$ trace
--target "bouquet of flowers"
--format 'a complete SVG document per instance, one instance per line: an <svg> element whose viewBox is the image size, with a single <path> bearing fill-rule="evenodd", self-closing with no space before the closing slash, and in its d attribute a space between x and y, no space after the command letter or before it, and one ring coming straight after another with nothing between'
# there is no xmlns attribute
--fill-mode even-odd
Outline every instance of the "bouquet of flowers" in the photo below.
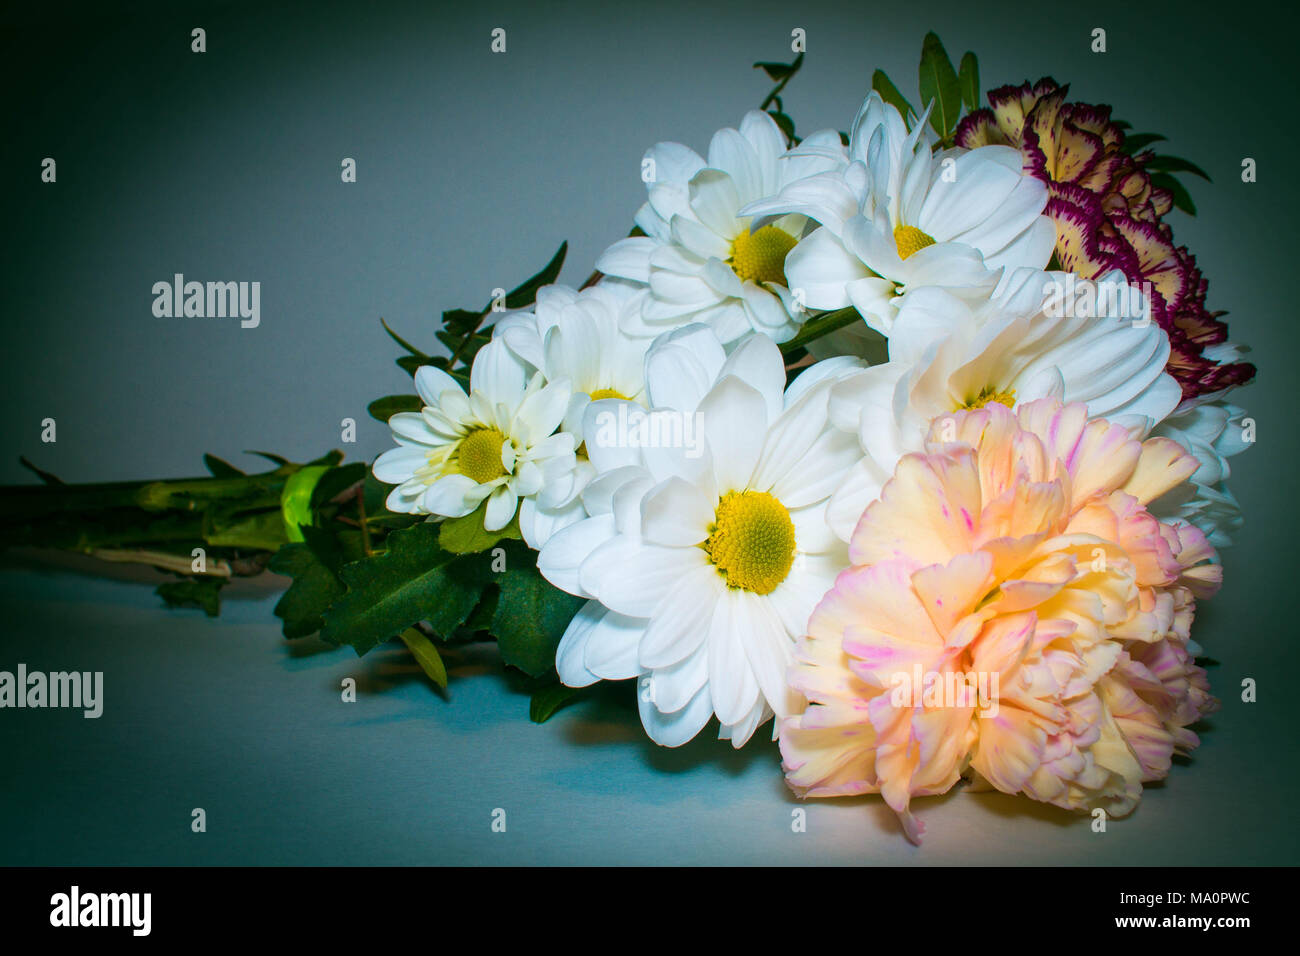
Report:
<svg viewBox="0 0 1300 956"><path fill-rule="evenodd" d="M159 590L170 604L197 604L215 615L224 583L268 568L293 580L277 608L286 638L319 637L362 653L401 639L434 682L445 686L447 645L494 639L504 664L530 675L537 723L598 681L630 681L647 735L672 748L715 726L736 747L778 745L789 787L806 798L879 792L915 842L923 832L910 800L967 783L1087 813L1125 814L1198 738L1190 727L1216 707L1190 631L1197 603L1222 583L1216 554L1242 520L1227 483L1230 458L1253 441L1253 424L1229 396L1255 374L1207 301L1207 282L1169 224L1172 210L1196 211L1178 174L1205 175L1098 106L1077 103L1052 79L992 89L981 106L978 61L968 52L956 68L933 33L920 57L918 108L880 71L850 126L798 136L781 96L803 62L755 64L777 85L758 108L714 135L705 154L673 142L650 147L640 168L647 192L630 235L607 248L581 289L556 284L566 247L536 276L480 308L448 310L427 352L391 331L414 392L377 399L369 412L390 426L394 445L369 466L331 455L250 475L209 454L208 478L73 486L33 467L43 485L6 489L0 509L0 545L52 546L152 565L178 575Z"/></svg>

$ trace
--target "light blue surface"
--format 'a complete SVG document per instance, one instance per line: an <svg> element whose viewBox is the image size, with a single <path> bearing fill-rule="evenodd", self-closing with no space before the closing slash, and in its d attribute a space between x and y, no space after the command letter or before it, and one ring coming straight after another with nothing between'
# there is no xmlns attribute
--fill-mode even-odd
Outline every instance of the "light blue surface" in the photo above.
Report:
<svg viewBox="0 0 1300 956"><path fill-rule="evenodd" d="M737 754L728 743L703 738L677 751L658 750L642 736L628 684L568 708L543 727L528 722L526 695L512 690L486 645L449 660L452 682L443 700L399 645L388 645L359 660L351 650L282 641L272 614L275 596L252 584L214 622L198 612L162 610L146 586L71 574L10 568L0 573L0 668L104 671L104 714L94 721L74 711L0 710L0 864L214 864L857 863L1234 863L1294 860L1279 763L1261 760L1252 729L1266 706L1227 703L1192 766L1176 766L1167 785L1149 790L1137 814L1096 835L1086 819L999 795L958 794L918 802L928 828L924 848L909 846L878 798L807 804L807 833L792 833L794 801L782 783L775 746L762 741ZM341 701L341 680L357 678L357 702ZM191 810L207 811L207 833L191 833ZM490 829L495 808L506 810L506 833Z"/></svg>

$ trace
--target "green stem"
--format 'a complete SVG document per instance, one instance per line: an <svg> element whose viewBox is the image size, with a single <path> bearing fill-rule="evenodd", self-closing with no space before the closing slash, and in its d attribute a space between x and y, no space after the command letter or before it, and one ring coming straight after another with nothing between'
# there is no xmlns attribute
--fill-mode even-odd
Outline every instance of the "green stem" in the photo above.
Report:
<svg viewBox="0 0 1300 956"><path fill-rule="evenodd" d="M788 355L814 341L857 322L864 321L856 309L850 306L845 308L824 313L805 323L797 335L780 346L783 355Z"/></svg>

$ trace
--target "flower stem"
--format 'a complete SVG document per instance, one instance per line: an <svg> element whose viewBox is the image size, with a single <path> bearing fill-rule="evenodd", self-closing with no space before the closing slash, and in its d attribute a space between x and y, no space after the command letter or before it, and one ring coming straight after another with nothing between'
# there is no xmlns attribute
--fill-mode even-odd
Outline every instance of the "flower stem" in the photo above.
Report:
<svg viewBox="0 0 1300 956"><path fill-rule="evenodd" d="M856 309L852 306L824 313L806 322L797 335L780 346L783 355L788 355L801 348L805 348L809 343L855 323L863 321Z"/></svg>

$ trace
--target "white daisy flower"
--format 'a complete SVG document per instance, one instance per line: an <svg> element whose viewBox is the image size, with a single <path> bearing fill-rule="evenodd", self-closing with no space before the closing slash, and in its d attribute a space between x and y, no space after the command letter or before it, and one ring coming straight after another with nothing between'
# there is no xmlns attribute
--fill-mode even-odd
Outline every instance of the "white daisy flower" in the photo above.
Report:
<svg viewBox="0 0 1300 956"><path fill-rule="evenodd" d="M647 359L648 389L654 414L681 423L677 442L625 441L610 425L637 410L627 402L593 402L586 412L585 442L600 474L582 494L591 517L557 533L539 553L538 568L555 586L590 599L567 629L556 654L560 679L572 686L637 677L642 721L650 737L664 746L679 746L694 737L716 713L723 737L740 747L771 714L790 714L798 702L784 679L795 638L803 633L810 612L845 565L846 551L824 519L828 499L859 454L856 438L829 426L829 388L846 363L808 370L783 396L785 373L779 349L769 337L752 333L727 357L717 335L696 324L660 338Z"/></svg>
<svg viewBox="0 0 1300 956"><path fill-rule="evenodd" d="M955 411L996 402L1011 407L1045 397L1086 404L1092 417L1104 417L1144 436L1179 405L1182 390L1164 370L1171 351L1167 336L1149 317L1145 301L1118 271L1095 283L1060 274L1021 268L1004 280L994 297L979 305L935 287L911 292L900 308L889 343L890 361L843 378L833 389L830 414L836 426L858 434L864 454L832 500L828 519L838 535L847 541L868 504L876 499L902 455L923 450L925 436L936 418Z"/></svg>
<svg viewBox="0 0 1300 956"><path fill-rule="evenodd" d="M964 297L984 298L994 289L1001 268L1046 267L1055 243L1055 225L1042 214L1048 199L1046 185L1023 172L1020 153L1008 147L992 146L934 154L924 116L909 134L898 111L872 92L857 115L847 152L802 145L791 155L827 160L840 155L838 168L788 184L780 194L745 206L740 212L761 218L799 213L821 224L789 253L785 265L789 288L801 290L807 306L824 311L854 306L874 330L889 335L901 298L914 288L937 286Z"/></svg>
<svg viewBox="0 0 1300 956"><path fill-rule="evenodd" d="M571 395L561 429L577 436L581 433L584 410L592 400L622 399L645 404L645 355L653 339L628 335L620 329L638 316L647 292L644 286L616 279L606 279L581 292L558 284L540 288L533 310L510 313L495 324L493 335L521 359L542 373L547 382L568 381ZM556 488L550 500L563 499L563 504L549 506L535 498L526 498L520 505L520 529L527 544L539 550L552 534L586 516L579 493L596 471L579 447L576 466L570 474L571 489Z"/></svg>
<svg viewBox="0 0 1300 956"><path fill-rule="evenodd" d="M788 159L784 136L766 112L750 111L737 129L721 129L711 140L707 161L689 148L675 143L660 143L646 152L642 167L652 171L647 200L634 220L646 236L620 240L603 253L595 265L602 273L648 284L651 294L633 331L654 335L694 322L708 324L726 345L755 329L781 342L793 337L802 319L801 307L791 297L783 268L786 256L808 224L803 215L779 216L752 232L750 216L739 214L742 206L775 194L795 179L830 168L833 163L816 155ZM839 143L837 132L822 132L809 138L810 145Z"/></svg>
<svg viewBox="0 0 1300 956"><path fill-rule="evenodd" d="M472 365L469 395L448 373L428 365L417 370L415 386L425 405L421 412L397 413L388 421L398 447L382 453L372 467L376 479L396 486L386 501L391 511L449 517L469 515L486 499L484 527L490 531L500 530L513 519L520 497L550 506L559 506L572 496L572 473L576 466L574 435L556 431L569 405L569 384L563 380L544 385L541 373L534 373L501 342L493 341L480 348Z"/></svg>

